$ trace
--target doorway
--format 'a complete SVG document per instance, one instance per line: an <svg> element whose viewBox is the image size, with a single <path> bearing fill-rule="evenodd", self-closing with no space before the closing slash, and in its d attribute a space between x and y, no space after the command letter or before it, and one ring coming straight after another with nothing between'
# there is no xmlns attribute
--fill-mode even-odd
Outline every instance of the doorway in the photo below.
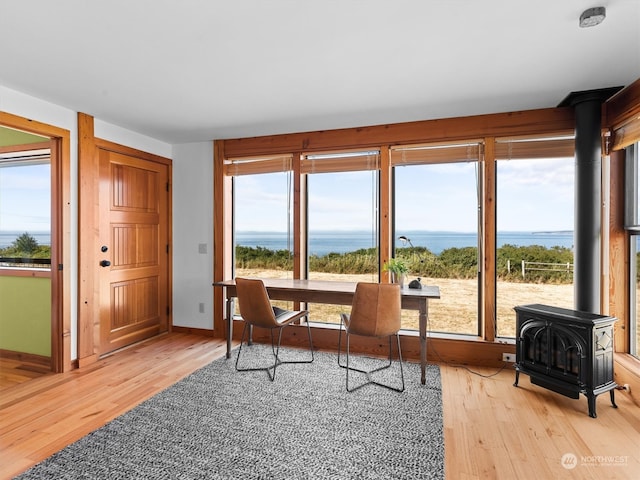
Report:
<svg viewBox="0 0 640 480"><path fill-rule="evenodd" d="M91 364L106 355L135 343L170 330L172 310L171 261L171 160L163 157L95 137L93 116L78 113L79 195L79 223L78 356L78 366Z"/></svg>
<svg viewBox="0 0 640 480"><path fill-rule="evenodd" d="M42 373L71 370L70 325L70 302L64 295L69 282L69 272L63 268L69 264L69 231L62 226L69 222L69 184L69 131L0 111L0 165L6 177L2 185L3 194L0 200L0 229L4 233L6 260L0 265L0 279L2 283L2 292L7 298L0 302L0 317L13 325L2 325L3 334L0 357L11 359L18 368L12 382L25 381ZM24 190L30 190L25 197Z"/></svg>

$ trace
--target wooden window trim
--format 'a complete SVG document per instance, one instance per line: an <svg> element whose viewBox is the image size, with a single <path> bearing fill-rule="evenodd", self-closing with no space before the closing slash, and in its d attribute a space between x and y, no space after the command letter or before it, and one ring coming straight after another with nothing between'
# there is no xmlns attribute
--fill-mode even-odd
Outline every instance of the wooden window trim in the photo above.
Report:
<svg viewBox="0 0 640 480"><path fill-rule="evenodd" d="M391 149L391 166L403 166L442 163L449 163L472 162L478 161L480 154L483 142L482 140L470 140L463 142L459 142L452 144L444 143L417 145L408 145L400 147L395 147Z"/></svg>
<svg viewBox="0 0 640 480"><path fill-rule="evenodd" d="M282 172L293 170L292 159L292 155L277 155L279 156L252 158L237 158L224 160L224 174L227 176L235 176Z"/></svg>
<svg viewBox="0 0 640 480"><path fill-rule="evenodd" d="M411 145L464 142L471 138L479 138L492 143L484 147L484 163L490 174L492 162L502 155L496 141L504 142L514 138L523 139L530 137L547 137L560 133L573 133L575 126L574 110L568 107L555 108L464 117L322 131L259 137L219 140L215 142L214 190L222 187L222 158L287 154L294 152L299 155L331 150L360 149L388 149L387 155L381 155L381 177L390 181L392 173L391 158L394 151ZM484 318L484 337L476 340L484 344L482 358L474 358L475 364L493 364L490 357L493 345L503 348L491 332L495 326ZM605 123L609 128L614 123L621 124L630 120L630 111L640 110L640 102L633 100L636 105L627 109L621 101L608 109ZM520 157L534 158L549 157L553 152L533 144L526 146L522 143L515 156L511 147L511 158ZM223 202L225 194L218 189L215 207L219 220L230 218L231 204ZM215 280L224 280L226 252L216 247ZM485 218L485 267L493 262L493 255L486 241L491 235L490 219ZM392 220L389 209L381 217L380 233L391 235ZM468 345L469 341L457 338L442 340L452 347L447 355L453 355L458 345ZM489 192L491 184L484 184L485 196L485 213L492 210L493 195ZM570 143L573 156L573 141L571 140L552 156L567 156ZM216 220L214 230L222 243L225 236L222 226ZM223 318L222 302L216 302L215 318ZM634 93L631 97L624 91L612 99L627 98L640 98L640 94ZM384 245L390 245L391 239L381 238L381 256L386 255ZM486 317L490 316L490 306L485 298L483 303ZM636 92L640 92L640 80L637 81ZM302 172L297 171L294 176L303 178Z"/></svg>
<svg viewBox="0 0 640 480"><path fill-rule="evenodd" d="M379 170L380 166L380 155L379 151L369 151L365 152L358 152L353 155L347 155L347 152L341 152L337 154L331 154L326 158L316 158L312 155L302 155L300 168L302 174L331 173L362 171Z"/></svg>
<svg viewBox="0 0 640 480"><path fill-rule="evenodd" d="M9 268L0 268L0 276L13 277L22 277L45 278L51 278L51 269L43 269Z"/></svg>
<svg viewBox="0 0 640 480"><path fill-rule="evenodd" d="M529 137L525 139L518 138L496 139L495 146L495 160L537 159L552 158L561 158L574 157L575 153L575 140L572 133L571 137L563 138L537 137L533 138Z"/></svg>

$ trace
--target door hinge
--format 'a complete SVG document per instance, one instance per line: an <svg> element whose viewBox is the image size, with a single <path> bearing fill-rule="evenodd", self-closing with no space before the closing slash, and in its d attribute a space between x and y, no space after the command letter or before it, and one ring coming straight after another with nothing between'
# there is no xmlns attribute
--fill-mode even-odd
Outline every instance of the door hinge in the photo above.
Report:
<svg viewBox="0 0 640 480"><path fill-rule="evenodd" d="M170 184L168 181L166 184L166 191L169 192L170 190Z"/></svg>
<svg viewBox="0 0 640 480"><path fill-rule="evenodd" d="M170 312L170 308L168 305L166 308L166 315L169 316L171 311Z"/></svg>
<svg viewBox="0 0 640 480"><path fill-rule="evenodd" d="M166 252L167 254L170 253L170 246L168 243L166 246Z"/></svg>
<svg viewBox="0 0 640 480"><path fill-rule="evenodd" d="M63 271L63 264L58 264L58 271Z"/></svg>

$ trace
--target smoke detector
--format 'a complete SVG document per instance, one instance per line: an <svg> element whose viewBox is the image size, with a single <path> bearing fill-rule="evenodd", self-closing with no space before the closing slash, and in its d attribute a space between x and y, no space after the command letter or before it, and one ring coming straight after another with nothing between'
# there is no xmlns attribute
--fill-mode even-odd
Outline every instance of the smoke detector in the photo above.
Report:
<svg viewBox="0 0 640 480"><path fill-rule="evenodd" d="M579 26L584 28L585 27L590 27L595 26L603 22L606 16L606 11L605 7L594 7L586 10L582 13L579 19Z"/></svg>

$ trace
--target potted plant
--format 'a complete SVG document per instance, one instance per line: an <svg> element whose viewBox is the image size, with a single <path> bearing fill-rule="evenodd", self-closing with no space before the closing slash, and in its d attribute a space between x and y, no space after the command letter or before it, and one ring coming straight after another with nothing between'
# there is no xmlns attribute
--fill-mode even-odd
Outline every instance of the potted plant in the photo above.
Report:
<svg viewBox="0 0 640 480"><path fill-rule="evenodd" d="M401 289L404 285L404 281L406 276L408 272L408 267L405 261L401 259L395 258L390 258L383 266L383 271L390 273L390 278L392 283L400 283Z"/></svg>

